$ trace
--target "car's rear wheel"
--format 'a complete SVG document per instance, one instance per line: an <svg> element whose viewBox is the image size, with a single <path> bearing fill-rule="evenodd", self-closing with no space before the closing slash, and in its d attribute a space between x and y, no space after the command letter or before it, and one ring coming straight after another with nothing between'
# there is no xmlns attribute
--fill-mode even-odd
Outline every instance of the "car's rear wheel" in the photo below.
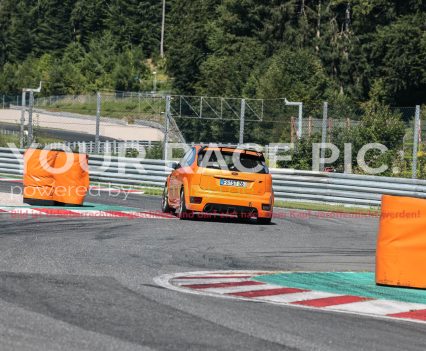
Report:
<svg viewBox="0 0 426 351"><path fill-rule="evenodd" d="M177 215L179 219L184 220L191 219L193 218L193 214L192 211L187 210L185 200L185 196L184 189L182 189L180 195L180 200L179 207L177 211Z"/></svg>
<svg viewBox="0 0 426 351"><path fill-rule="evenodd" d="M271 224L272 220L272 218L266 218L258 217L257 219L257 223L260 224L267 225Z"/></svg>
<svg viewBox="0 0 426 351"><path fill-rule="evenodd" d="M170 206L168 200L168 187L166 183L163 190L162 201L162 212L165 213L169 213L174 211Z"/></svg>

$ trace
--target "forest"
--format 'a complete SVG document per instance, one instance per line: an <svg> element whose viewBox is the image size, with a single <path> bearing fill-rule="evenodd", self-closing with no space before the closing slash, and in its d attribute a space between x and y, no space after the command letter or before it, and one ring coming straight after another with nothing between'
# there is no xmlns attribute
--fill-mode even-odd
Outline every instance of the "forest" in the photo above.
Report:
<svg viewBox="0 0 426 351"><path fill-rule="evenodd" d="M270 0L167 0L166 19L165 60L159 57L162 10L162 1L112 0L0 0L0 94L18 94L23 86L37 85L39 79L46 81L44 95L78 94L105 89L114 90L139 91L148 89L146 82L151 79L152 64L165 72L171 83L170 90L180 94L269 98L286 97L312 103L325 100L332 102L341 100L361 102L368 100L373 89L384 103L397 106L411 106L426 102L426 4L423 0Z"/></svg>
<svg viewBox="0 0 426 351"><path fill-rule="evenodd" d="M292 101L304 101L306 114L320 114L323 101L329 101L330 111L336 118L363 116L356 128L335 129L328 139L342 145L347 141L359 145L372 141L383 142L392 151L382 157L396 161L415 109L405 116L390 107L413 106L426 103L426 1L415 0L166 0L165 37L165 56L160 58L160 44L163 0L0 0L0 94L17 95L23 87L37 86L40 80L44 81L42 96L87 94L99 91L151 91L153 72L157 71L162 78L159 84L160 92L200 96L241 97L271 101L285 97ZM230 121L212 122L207 128L203 121L182 120L178 122L188 141L238 142L238 122ZM246 124L246 139L260 143L290 140L290 115L279 110L271 103L266 108L280 120ZM300 141L293 167L308 168L312 141L318 139L318 134ZM379 162L381 158L373 157L371 162Z"/></svg>

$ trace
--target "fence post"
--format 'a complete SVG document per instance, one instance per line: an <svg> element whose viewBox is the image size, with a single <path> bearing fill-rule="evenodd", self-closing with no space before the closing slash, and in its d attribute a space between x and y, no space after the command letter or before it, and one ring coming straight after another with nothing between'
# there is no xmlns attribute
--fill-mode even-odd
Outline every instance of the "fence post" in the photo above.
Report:
<svg viewBox="0 0 426 351"><path fill-rule="evenodd" d="M241 103L240 120L240 126L239 139L239 143L240 145L244 144L244 138L245 120L246 101L245 99L241 99Z"/></svg>
<svg viewBox="0 0 426 351"><path fill-rule="evenodd" d="M166 96L166 103L165 120L165 124L164 143L163 149L164 160L167 161L168 159L168 145L170 121L169 122L171 107L171 96L167 95L169 96Z"/></svg>
<svg viewBox="0 0 426 351"><path fill-rule="evenodd" d="M349 117L347 117L346 120L346 128L349 129L351 128L351 121Z"/></svg>
<svg viewBox="0 0 426 351"><path fill-rule="evenodd" d="M97 94L97 101L96 120L96 126L95 145L96 153L99 154L100 152L100 124L101 104L101 94L99 91Z"/></svg>
<svg viewBox="0 0 426 351"><path fill-rule="evenodd" d="M26 93L24 90L22 93L22 108L21 112L20 129L20 147L21 149L24 148L24 139L25 121L25 117Z"/></svg>
<svg viewBox="0 0 426 351"><path fill-rule="evenodd" d="M334 125L333 118L329 119L328 120L328 134L329 140L328 140L331 144L332 140L332 134Z"/></svg>
<svg viewBox="0 0 426 351"><path fill-rule="evenodd" d="M320 171L324 171L325 148L325 145L327 141L327 130L328 110L328 102L324 102L323 109L322 133L321 142L321 146L320 167Z"/></svg>
<svg viewBox="0 0 426 351"><path fill-rule="evenodd" d="M28 141L27 143L29 147L32 145L33 141L33 114L34 96L34 92L32 91L30 91L29 104L29 110L28 129Z"/></svg>
<svg viewBox="0 0 426 351"><path fill-rule="evenodd" d="M413 151L412 172L412 177L413 179L417 179L417 168L418 156L417 158L418 148L419 137L420 127L420 106L418 105L416 106L415 117L414 128L413 147Z"/></svg>
<svg viewBox="0 0 426 351"><path fill-rule="evenodd" d="M297 133L296 128L296 124L295 117L291 117L291 122L290 120L291 128L290 136L291 140L291 143L294 143L296 141Z"/></svg>

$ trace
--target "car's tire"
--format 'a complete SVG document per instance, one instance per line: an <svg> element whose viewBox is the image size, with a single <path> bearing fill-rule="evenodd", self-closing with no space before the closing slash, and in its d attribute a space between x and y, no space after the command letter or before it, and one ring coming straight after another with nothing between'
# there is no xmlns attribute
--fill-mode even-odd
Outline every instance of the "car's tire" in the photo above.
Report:
<svg viewBox="0 0 426 351"><path fill-rule="evenodd" d="M186 209L185 196L184 189L182 189L180 195L180 200L179 207L176 213L179 219L184 220L192 219L193 217L193 212Z"/></svg>
<svg viewBox="0 0 426 351"><path fill-rule="evenodd" d="M272 218L266 218L258 217L257 219L257 223L260 224L267 225L271 224L272 220Z"/></svg>
<svg viewBox="0 0 426 351"><path fill-rule="evenodd" d="M174 209L171 208L168 201L168 187L166 183L163 190L161 209L163 213L169 213L174 212Z"/></svg>

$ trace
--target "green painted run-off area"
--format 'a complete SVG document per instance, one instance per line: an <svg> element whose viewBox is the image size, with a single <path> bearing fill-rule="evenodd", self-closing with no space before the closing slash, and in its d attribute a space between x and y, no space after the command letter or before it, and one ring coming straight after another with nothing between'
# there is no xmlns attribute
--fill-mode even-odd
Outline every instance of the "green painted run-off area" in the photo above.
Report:
<svg viewBox="0 0 426 351"><path fill-rule="evenodd" d="M310 273L284 273L269 275L258 276L252 279L262 282L287 287L326 292L344 295L358 296L376 299L382 299L416 303L422 303L426 304L426 290L378 286L375 283L375 274L370 272L323 272L317 273L314 272Z"/></svg>

